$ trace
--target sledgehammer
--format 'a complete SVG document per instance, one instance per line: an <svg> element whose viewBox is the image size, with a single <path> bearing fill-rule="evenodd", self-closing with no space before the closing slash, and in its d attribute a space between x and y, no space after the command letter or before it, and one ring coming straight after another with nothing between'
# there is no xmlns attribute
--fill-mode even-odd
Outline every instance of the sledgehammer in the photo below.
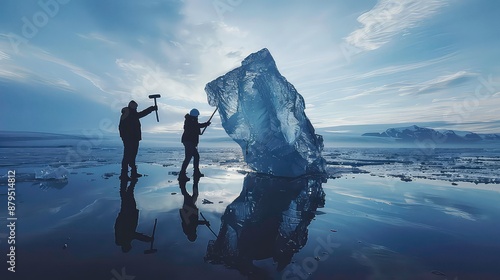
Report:
<svg viewBox="0 0 500 280"><path fill-rule="evenodd" d="M160 98L162 96L159 94L152 94L154 95L149 95L150 100L152 97L154 100L155 106L157 106L156 98ZM157 122L159 122L158 111L157 109L156 111L156 116Z"/></svg>

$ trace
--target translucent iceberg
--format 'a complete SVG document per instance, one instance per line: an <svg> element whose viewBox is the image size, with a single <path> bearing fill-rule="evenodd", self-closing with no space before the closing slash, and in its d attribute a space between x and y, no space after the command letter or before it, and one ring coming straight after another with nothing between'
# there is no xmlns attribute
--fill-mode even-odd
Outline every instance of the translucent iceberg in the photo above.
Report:
<svg viewBox="0 0 500 280"><path fill-rule="evenodd" d="M241 66L207 84L205 88L209 104L213 106L218 106L223 127L230 137L241 146L247 164L257 172L288 177L295 177L300 175L325 172L325 161L321 155L323 147L323 137L316 134L314 128L304 112L305 106L303 98L292 85L279 72L273 58L267 49L263 49L244 58Z"/></svg>

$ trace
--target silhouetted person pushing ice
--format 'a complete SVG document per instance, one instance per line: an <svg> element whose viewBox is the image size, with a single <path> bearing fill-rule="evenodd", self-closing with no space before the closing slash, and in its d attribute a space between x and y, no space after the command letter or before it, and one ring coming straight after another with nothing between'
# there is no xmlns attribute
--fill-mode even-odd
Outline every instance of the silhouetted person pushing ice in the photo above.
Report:
<svg viewBox="0 0 500 280"><path fill-rule="evenodd" d="M199 177L195 177L193 184L193 194L191 195L187 192L186 187L186 181L179 181L179 184L184 200L182 208L179 211L182 223L181 223L183 231L187 237L189 241L194 242L197 238L197 225L205 225L210 226L209 221L199 220L199 210L196 205L196 201L198 197L199 193L198 189Z"/></svg>
<svg viewBox="0 0 500 280"><path fill-rule="evenodd" d="M132 247L131 242L134 240L139 240L145 242L152 242L152 237L137 232L136 229L138 224L139 212L137 208L134 193L134 189L138 179L133 179L127 188L127 180L120 180L120 186L121 208L116 220L114 228L115 228L115 241L116 245L121 246L123 252L126 253L130 251Z"/></svg>
<svg viewBox="0 0 500 280"><path fill-rule="evenodd" d="M139 119L158 109L157 106L151 106L144 110L137 113L138 104L133 100L129 102L128 107L124 107L121 111L121 114L119 126L120 137L122 138L124 149L122 162L120 179L130 179L128 176L128 168L130 165L131 171L131 178L137 178L143 176L137 172L137 167L135 162L139 146L139 142L141 139L141 124Z"/></svg>
<svg viewBox="0 0 500 280"><path fill-rule="evenodd" d="M199 141L199 137L201 133L201 129L210 125L211 123L210 121L203 123L198 122L199 111L196 109L192 109L189 114L185 115L184 127L184 131L181 140L185 148L185 156L178 179L180 181L188 181L189 179L186 174L186 170L192 158L193 158L194 176L199 178L204 176L199 169L199 154L197 148Z"/></svg>

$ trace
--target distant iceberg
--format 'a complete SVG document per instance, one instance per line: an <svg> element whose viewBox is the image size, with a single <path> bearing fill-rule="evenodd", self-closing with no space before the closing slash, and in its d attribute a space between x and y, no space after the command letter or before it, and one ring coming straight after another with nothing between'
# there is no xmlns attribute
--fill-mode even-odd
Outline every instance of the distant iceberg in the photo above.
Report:
<svg viewBox="0 0 500 280"><path fill-rule="evenodd" d="M279 72L273 58L267 49L263 49L244 58L241 66L214 80L207 84L205 88L209 104L213 106L218 106L223 127L230 137L241 146L246 163L257 172L286 177L294 177L308 174L325 172L325 161L321 154L323 147L323 137L316 134L314 128L304 112L305 106L304 99L297 91Z"/></svg>
<svg viewBox="0 0 500 280"><path fill-rule="evenodd" d="M381 137L394 139L399 142L427 143L431 143L435 145L442 144L466 144L479 143L496 142L500 140L500 134L480 134L472 132L464 131L444 130L440 131L431 128L421 127L415 125L411 126L405 127L390 128L381 133L375 132L361 134L362 136Z"/></svg>

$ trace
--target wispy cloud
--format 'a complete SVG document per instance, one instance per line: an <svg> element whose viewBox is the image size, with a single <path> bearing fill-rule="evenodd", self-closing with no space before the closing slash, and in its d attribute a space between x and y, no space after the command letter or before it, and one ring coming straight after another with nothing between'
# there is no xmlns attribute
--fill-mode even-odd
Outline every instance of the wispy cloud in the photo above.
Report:
<svg viewBox="0 0 500 280"><path fill-rule="evenodd" d="M94 33L84 34L77 34L79 37L88 40L93 40L105 43L111 45L115 45L118 43L106 37L103 35L98 33L92 32Z"/></svg>
<svg viewBox="0 0 500 280"><path fill-rule="evenodd" d="M0 50L0 60L5 60L10 59L10 55L9 55L6 53Z"/></svg>
<svg viewBox="0 0 500 280"><path fill-rule="evenodd" d="M413 94L423 94L435 92L441 90L449 89L456 86L461 85L468 82L474 78L478 77L478 74L465 71L460 71L453 74L443 75L425 82L419 84L404 86L399 89L400 93L399 95L402 96Z"/></svg>
<svg viewBox="0 0 500 280"><path fill-rule="evenodd" d="M358 17L358 21L364 26L352 32L345 40L348 44L364 50L374 50L389 42L393 37L421 24L428 18L434 15L442 8L447 5L448 2L444 0L380 0L373 9L365 13Z"/></svg>
<svg viewBox="0 0 500 280"><path fill-rule="evenodd" d="M362 72L357 72L354 74L340 75L331 77L331 75L314 77L301 84L303 86L314 86L335 85L341 83L345 83L359 85L360 81L378 78L386 78L394 75L400 78L404 74L414 75L415 71L423 71L440 65L444 65L450 61L457 54L451 53L436 58L410 63L401 64L396 64L375 69L370 71Z"/></svg>
<svg viewBox="0 0 500 280"><path fill-rule="evenodd" d="M79 66L53 55L46 51L40 49L40 50L34 53L33 52L33 56L41 60L53 63L60 66L64 67L69 70L73 73L88 81L98 89L103 92L106 92L106 87L104 81L97 75L93 73L86 70Z"/></svg>
<svg viewBox="0 0 500 280"><path fill-rule="evenodd" d="M123 77L129 77L129 79L123 86L131 90L135 98L140 98L141 93L143 97L147 97L143 92L158 92L167 93L168 98L173 101L185 100L186 101L203 102L207 99L201 91L195 94L193 89L189 80L192 79L188 76L175 74L175 72L171 73L157 65L149 65L148 63L136 61L126 61L122 59L118 59L116 62L117 66L122 70Z"/></svg>

